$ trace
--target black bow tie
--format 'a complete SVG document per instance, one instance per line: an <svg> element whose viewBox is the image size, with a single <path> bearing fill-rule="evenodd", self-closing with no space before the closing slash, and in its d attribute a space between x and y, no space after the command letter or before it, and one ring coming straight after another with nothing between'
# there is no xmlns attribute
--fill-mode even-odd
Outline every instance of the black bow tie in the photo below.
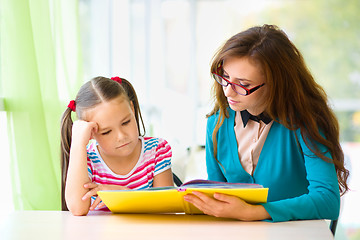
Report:
<svg viewBox="0 0 360 240"><path fill-rule="evenodd" d="M250 119L257 122L263 121L265 124L269 124L272 120L271 118L266 115L267 114L261 113L260 115L256 116L255 116L251 114L246 110L240 111L242 119L244 127L245 127L249 120Z"/></svg>

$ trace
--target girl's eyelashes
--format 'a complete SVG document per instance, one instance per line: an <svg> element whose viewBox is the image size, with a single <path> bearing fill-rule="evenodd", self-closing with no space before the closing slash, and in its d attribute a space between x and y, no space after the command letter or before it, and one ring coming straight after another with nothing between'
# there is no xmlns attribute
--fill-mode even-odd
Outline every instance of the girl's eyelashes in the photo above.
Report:
<svg viewBox="0 0 360 240"><path fill-rule="evenodd" d="M102 135L106 135L110 133L112 131L110 130L107 131L102 133Z"/></svg>
<svg viewBox="0 0 360 240"><path fill-rule="evenodd" d="M128 124L132 121L130 119L126 121L121 124L123 126L129 125ZM101 135L107 135L113 130L109 130L105 132L102 132Z"/></svg>
<svg viewBox="0 0 360 240"><path fill-rule="evenodd" d="M123 121L122 125L126 125L130 123L130 120L128 120L124 122Z"/></svg>

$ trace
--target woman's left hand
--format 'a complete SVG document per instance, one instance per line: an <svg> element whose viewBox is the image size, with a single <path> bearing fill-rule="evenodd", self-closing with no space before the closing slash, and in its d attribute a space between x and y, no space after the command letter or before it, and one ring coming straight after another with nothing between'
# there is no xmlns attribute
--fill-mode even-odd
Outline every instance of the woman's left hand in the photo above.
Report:
<svg viewBox="0 0 360 240"><path fill-rule="evenodd" d="M246 203L245 201L235 196L226 195L226 194L215 193L212 198L205 194L197 191L193 191L192 194L185 195L184 198L185 200L192 204L204 213L211 216L227 218L233 218L246 221L257 220L261 220L265 219L270 218L270 216L262 205L254 205Z"/></svg>
<svg viewBox="0 0 360 240"><path fill-rule="evenodd" d="M115 185L108 185L98 184L93 182L89 182L89 183L84 184L84 188L89 189L89 190L82 198L82 200L86 200L87 199L92 197L90 196L97 196L94 202L91 204L90 209L90 210L94 210L96 208L101 208L105 206L105 205L101 200L99 196L98 198L97 191L106 190L124 190L128 189L127 187Z"/></svg>

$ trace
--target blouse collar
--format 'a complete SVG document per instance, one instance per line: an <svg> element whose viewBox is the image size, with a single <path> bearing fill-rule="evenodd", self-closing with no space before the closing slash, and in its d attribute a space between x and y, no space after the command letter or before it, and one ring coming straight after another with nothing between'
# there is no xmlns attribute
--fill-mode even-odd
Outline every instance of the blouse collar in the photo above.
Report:
<svg viewBox="0 0 360 240"><path fill-rule="evenodd" d="M251 114L246 110L240 111L242 119L244 127L245 127L249 120L250 119L257 122L263 121L265 124L269 124L272 120L269 116L267 116L264 112L259 115L255 116Z"/></svg>

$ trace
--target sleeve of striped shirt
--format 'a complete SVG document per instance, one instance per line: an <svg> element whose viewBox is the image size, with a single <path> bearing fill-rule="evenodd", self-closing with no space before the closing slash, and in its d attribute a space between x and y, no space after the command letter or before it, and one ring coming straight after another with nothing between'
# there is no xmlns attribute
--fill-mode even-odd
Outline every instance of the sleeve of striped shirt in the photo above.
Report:
<svg viewBox="0 0 360 240"><path fill-rule="evenodd" d="M86 147L87 163L88 171L88 175L91 182L93 179L93 172L94 168L93 161L90 159L95 159L95 161L98 157L93 149L96 148L96 141L94 140L90 140L88 145Z"/></svg>
<svg viewBox="0 0 360 240"><path fill-rule="evenodd" d="M91 161L88 157L87 159L87 163L88 175L91 180L93 179L92 168Z"/></svg>
<svg viewBox="0 0 360 240"><path fill-rule="evenodd" d="M156 150L155 161L155 170L154 175L160 174L162 172L171 168L171 162L172 152L171 148L169 144L166 140L159 138L159 143Z"/></svg>

